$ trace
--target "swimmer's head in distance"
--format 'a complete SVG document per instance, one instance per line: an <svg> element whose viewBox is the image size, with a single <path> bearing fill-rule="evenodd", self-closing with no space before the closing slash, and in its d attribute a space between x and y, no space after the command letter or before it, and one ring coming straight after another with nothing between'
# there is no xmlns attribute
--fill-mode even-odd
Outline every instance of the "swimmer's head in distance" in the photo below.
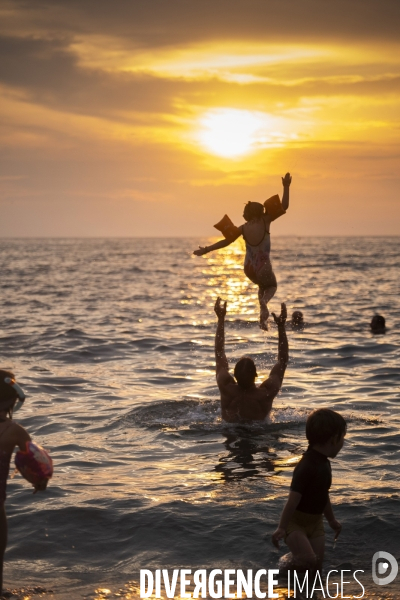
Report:
<svg viewBox="0 0 400 600"><path fill-rule="evenodd" d="M300 325L304 323L304 319L303 314L300 310L297 310L292 313L292 324L296 325Z"/></svg>
<svg viewBox="0 0 400 600"><path fill-rule="evenodd" d="M386 329L386 321L384 316L377 314L375 315L374 315L371 321L370 326L372 333L384 333Z"/></svg>

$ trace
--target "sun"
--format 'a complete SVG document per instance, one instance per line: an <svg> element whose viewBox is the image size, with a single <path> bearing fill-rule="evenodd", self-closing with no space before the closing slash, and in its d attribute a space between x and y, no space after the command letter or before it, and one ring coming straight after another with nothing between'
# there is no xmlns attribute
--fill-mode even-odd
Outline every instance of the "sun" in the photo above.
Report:
<svg viewBox="0 0 400 600"><path fill-rule="evenodd" d="M231 109L226 108L209 110L200 120L200 129L198 134L198 138L201 144L210 152L219 156L230 158L234 158L254 151L261 140L263 132L266 126L265 118L258 113L245 110Z"/></svg>

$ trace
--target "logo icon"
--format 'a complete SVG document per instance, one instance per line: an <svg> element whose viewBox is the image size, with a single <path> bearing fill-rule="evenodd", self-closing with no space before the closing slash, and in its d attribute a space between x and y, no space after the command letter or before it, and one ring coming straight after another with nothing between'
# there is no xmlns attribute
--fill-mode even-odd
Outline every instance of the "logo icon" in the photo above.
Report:
<svg viewBox="0 0 400 600"><path fill-rule="evenodd" d="M396 577L398 573L398 564L394 556L387 552L380 551L373 554L372 565L372 575L374 583L378 585L386 585L392 582ZM391 568L388 575L389 565ZM386 576L382 577L381 576L386 574Z"/></svg>

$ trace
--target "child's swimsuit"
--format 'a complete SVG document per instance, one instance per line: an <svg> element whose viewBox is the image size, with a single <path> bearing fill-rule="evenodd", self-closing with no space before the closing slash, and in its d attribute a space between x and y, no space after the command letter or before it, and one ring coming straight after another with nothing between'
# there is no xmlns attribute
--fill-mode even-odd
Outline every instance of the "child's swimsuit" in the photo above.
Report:
<svg viewBox="0 0 400 600"><path fill-rule="evenodd" d="M330 462L326 456L315 450L309 447L298 464L295 468L290 489L301 494L301 499L294 514L290 520L286 532L286 536L293 531L299 530L304 532L310 538L316 537L324 535L323 522L322 515L329 499L329 490L331 486L332 479Z"/></svg>
<svg viewBox="0 0 400 600"><path fill-rule="evenodd" d="M12 453L0 449L0 504L5 502L6 498L6 488L9 471L10 462ZM0 438L8 428L6 425L0 435Z"/></svg>
<svg viewBox="0 0 400 600"><path fill-rule="evenodd" d="M306 534L307 538L310 539L322 536L325 534L322 514L314 515L295 510L287 526L285 534L285 541L290 533L296 531L300 531Z"/></svg>
<svg viewBox="0 0 400 600"><path fill-rule="evenodd" d="M251 245L246 239L243 225L242 234L246 244L246 253L244 265L244 271L247 277L254 283L258 285L262 284L260 273L266 264L270 264L270 234L267 230L264 219L263 218L264 230L264 235L258 245Z"/></svg>

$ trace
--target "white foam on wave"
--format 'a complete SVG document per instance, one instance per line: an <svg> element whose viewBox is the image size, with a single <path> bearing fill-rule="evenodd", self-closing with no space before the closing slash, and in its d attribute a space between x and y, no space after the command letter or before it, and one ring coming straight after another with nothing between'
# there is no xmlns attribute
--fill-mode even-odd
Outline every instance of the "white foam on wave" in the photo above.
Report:
<svg viewBox="0 0 400 600"><path fill-rule="evenodd" d="M310 411L306 409L302 408L301 409L296 407L287 406L285 407L280 407L272 410L269 416L266 421L274 424L281 423L305 423Z"/></svg>
<svg viewBox="0 0 400 600"><path fill-rule="evenodd" d="M135 409L125 416L124 420L138 426L177 429L184 427L201 426L211 426L220 423L220 408L219 401L185 398L181 400L156 402Z"/></svg>
<svg viewBox="0 0 400 600"><path fill-rule="evenodd" d="M221 418L220 399L210 400L200 398L186 397L181 400L156 402L136 408L124 417L124 422L128 421L133 425L141 427L168 429L194 429L199 428L209 430L231 427L245 427L249 429L258 428L269 429L272 425L275 430L281 424L287 426L291 424L295 425L305 423L310 410L289 406L273 409L268 417L263 421L257 421L253 423L226 423Z"/></svg>

